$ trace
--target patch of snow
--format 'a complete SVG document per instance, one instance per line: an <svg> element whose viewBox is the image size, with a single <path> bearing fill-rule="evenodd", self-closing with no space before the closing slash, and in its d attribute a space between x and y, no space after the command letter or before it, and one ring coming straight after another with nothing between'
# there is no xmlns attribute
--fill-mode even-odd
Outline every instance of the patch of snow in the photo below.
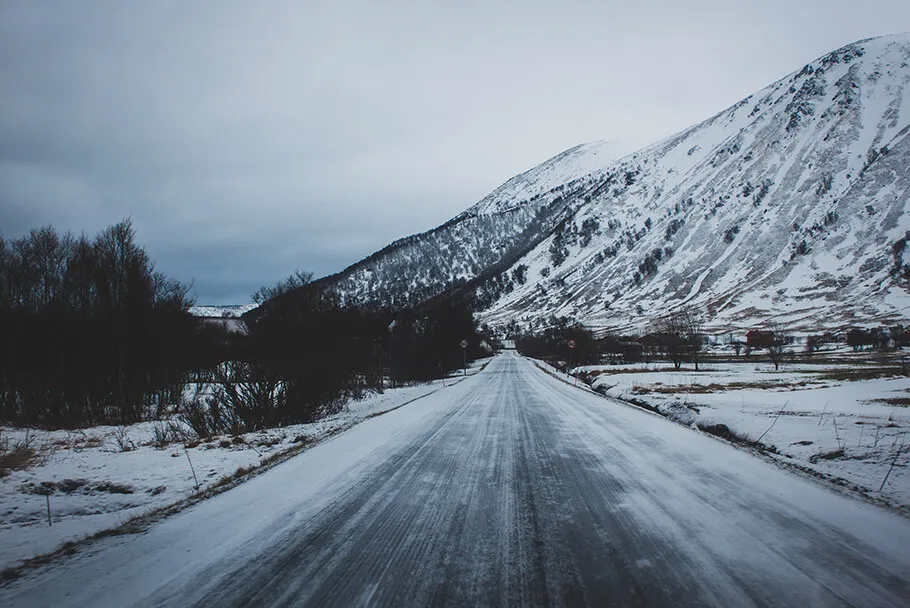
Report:
<svg viewBox="0 0 910 608"><path fill-rule="evenodd" d="M910 443L907 433L910 428L910 377L892 377L857 380L832 379L858 370L856 364L794 364L777 371L769 363L757 362L745 363L701 364L698 373L691 369L675 370L667 363L582 367L580 371L594 376L592 387L607 396L647 403L665 416L687 426L725 425L737 436L777 450L780 460L856 485L874 497L880 497L897 506L910 506L910 447L903 450L883 490L879 493L879 487L902 445Z"/></svg>

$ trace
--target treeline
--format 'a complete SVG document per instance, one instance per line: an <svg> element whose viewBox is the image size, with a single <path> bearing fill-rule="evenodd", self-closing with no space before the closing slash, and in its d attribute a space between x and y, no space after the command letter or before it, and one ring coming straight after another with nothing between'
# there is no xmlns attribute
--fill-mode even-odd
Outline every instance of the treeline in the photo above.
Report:
<svg viewBox="0 0 910 608"><path fill-rule="evenodd" d="M201 393L184 404L185 417L199 436L241 432L312 421L338 411L347 400L383 386L381 345L371 338L380 331L383 322L377 316L354 308L342 308L333 294L312 290L304 290L262 314L247 317L248 333L229 337L223 349L217 350L218 360L213 367L201 370Z"/></svg>
<svg viewBox="0 0 910 608"><path fill-rule="evenodd" d="M427 310L401 313L392 321L388 344L389 368L390 379L395 384L428 380L460 368L467 361L471 361L485 354L481 347L483 338L478 330L471 306L466 301L440 303ZM469 344L464 350L459 346L463 339Z"/></svg>
<svg viewBox="0 0 910 608"><path fill-rule="evenodd" d="M579 325L570 325L564 320L560 320L552 326L540 333L523 335L516 340L516 348L522 355L546 361L559 368L564 367L564 362L573 366L598 363L600 359L601 349L594 337L593 333Z"/></svg>
<svg viewBox="0 0 910 608"><path fill-rule="evenodd" d="M133 227L126 221L107 228L93 238L58 233L49 226L12 241L0 240L0 419L8 423L54 427L72 427L103 423L130 423L145 418L148 412L161 413L182 391L184 372L190 362L194 321L187 312L191 303L187 287L156 272L146 252L135 243Z"/></svg>
<svg viewBox="0 0 910 608"><path fill-rule="evenodd" d="M901 325L888 327L866 328L853 328L846 332L845 339L846 344L856 351L864 349L879 349L898 348L910 345L910 331Z"/></svg>
<svg viewBox="0 0 910 608"><path fill-rule="evenodd" d="M479 355L481 339L469 306L449 304L421 312L380 310L341 306L336 295L309 283L310 275L298 274L274 287L256 292L270 294L261 307L244 316L249 331L228 341L230 354L207 373L206 392L186 404L187 420L199 436L240 432L312 421L339 412L345 403L372 391L440 377ZM466 350L460 347L462 339L468 342Z"/></svg>
<svg viewBox="0 0 910 608"><path fill-rule="evenodd" d="M179 414L200 436L241 432L310 421L339 411L346 402L371 390L439 377L479 355L481 339L469 304L442 302L420 310L396 311L341 306L338 296L311 284L312 275L299 272L273 287L262 288L253 295L262 305L244 317L246 332L230 333L222 324L196 319L187 312L192 303L187 286L158 274L145 251L136 244L133 229L127 220L90 238L59 233L49 226L9 242L0 239L0 422L49 428L73 428L101 424L125 424Z"/></svg>
<svg viewBox="0 0 910 608"><path fill-rule="evenodd" d="M894 351L910 347L910 330L902 325L873 328L852 328L842 333L830 332L807 335L800 340L780 326L770 323L767 329L751 330L744 335L745 341L732 335L710 336L703 332L703 319L696 311L684 308L652 324L649 332L638 335L605 335L598 337L582 326L573 324L566 318L551 317L549 328L535 333L523 333L515 322L506 327L506 335L515 339L517 349L524 355L547 361L559 368L603 362L615 363L633 363L663 360L670 362L679 370L685 362L692 364L696 370L708 350L714 359L731 355L748 357L765 356L777 369L783 361L802 357L809 360L822 350L829 351L848 346L855 351L866 350ZM571 340L576 349L568 348ZM732 351L726 356L722 350Z"/></svg>

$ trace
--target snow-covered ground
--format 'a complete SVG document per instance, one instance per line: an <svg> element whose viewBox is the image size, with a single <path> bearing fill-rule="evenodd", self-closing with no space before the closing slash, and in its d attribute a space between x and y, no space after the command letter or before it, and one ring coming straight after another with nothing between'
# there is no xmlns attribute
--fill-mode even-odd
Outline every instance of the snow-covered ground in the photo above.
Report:
<svg viewBox="0 0 910 608"><path fill-rule="evenodd" d="M791 364L776 371L772 365L763 362L702 364L696 373L690 363L677 372L669 362L658 363L583 367L578 369L597 391L609 396L635 401L655 408L663 415L683 424L704 428L724 424L734 435L748 441L758 441L772 452L771 457L856 486L864 493L905 509L910 506L910 437L906 437L910 421L910 377L881 375L876 366L858 364ZM883 489L879 489L893 462L894 466Z"/></svg>
<svg viewBox="0 0 910 608"><path fill-rule="evenodd" d="M444 389L443 381L438 381L388 390L348 404L340 414L309 424L301 424L232 436L222 436L184 443L175 439L165 445L156 444L156 431L160 434L168 424L164 422L146 422L124 427L96 427L84 430L47 432L24 429L0 428L0 440L13 445L27 440L45 456L35 466L22 470L14 470L0 480L0 571L29 558L53 551L61 545L120 525L131 519L179 502L197 494L195 476L202 492L230 481L236 473L254 469L282 454L316 442L364 420ZM473 362L468 374L475 373L487 360ZM446 386L457 384L461 380L457 375L445 381ZM50 507L52 525L48 525L48 503Z"/></svg>
<svg viewBox="0 0 910 608"><path fill-rule="evenodd" d="M198 317L221 318L238 318L247 312L256 308L259 305L250 303L251 304L233 305L222 305L218 306L212 305L200 305L192 306L189 312L193 315Z"/></svg>

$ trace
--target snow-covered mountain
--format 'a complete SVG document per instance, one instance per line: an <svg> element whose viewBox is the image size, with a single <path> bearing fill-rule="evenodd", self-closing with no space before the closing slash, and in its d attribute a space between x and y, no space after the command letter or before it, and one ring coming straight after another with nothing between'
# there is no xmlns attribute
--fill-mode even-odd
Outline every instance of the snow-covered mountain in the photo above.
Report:
<svg viewBox="0 0 910 608"><path fill-rule="evenodd" d="M457 284L474 279L497 268L505 268L526 253L550 233L555 225L564 218L567 203L596 189L594 178L588 174L614 160L615 145L610 142L597 142L573 147L538 166L511 179L475 205L451 220L432 230L400 239L339 273L320 279L318 283L339 292L346 303L373 303L401 307L417 305Z"/></svg>
<svg viewBox="0 0 910 608"><path fill-rule="evenodd" d="M421 300L445 290L454 281L476 279L483 320L493 324L545 325L561 315L600 329L635 330L684 305L703 311L712 329L753 327L773 322L806 330L870 323L903 323L910 308L910 252L907 247L910 225L910 34L863 40L836 50L703 122L622 159L611 160L604 144L589 144L572 149L507 182L475 206L439 228L397 242L326 281L352 301L378 300L389 303Z"/></svg>

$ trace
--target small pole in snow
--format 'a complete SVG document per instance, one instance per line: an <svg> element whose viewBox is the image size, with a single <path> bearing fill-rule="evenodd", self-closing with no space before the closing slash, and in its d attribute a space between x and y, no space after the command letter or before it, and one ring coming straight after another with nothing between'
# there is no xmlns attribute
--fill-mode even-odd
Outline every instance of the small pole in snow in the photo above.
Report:
<svg viewBox="0 0 910 608"><path fill-rule="evenodd" d="M781 416L783 412L787 406L789 402L787 401L783 406L766 431L760 435L756 441L759 445L766 434L771 430Z"/></svg>
<svg viewBox="0 0 910 608"><path fill-rule="evenodd" d="M575 341L570 339L567 343L569 350L569 354L567 366L567 379L570 375L571 365L572 354L577 345Z"/></svg>
<svg viewBox="0 0 910 608"><path fill-rule="evenodd" d="M446 387L446 373L441 364L441 361L437 352L437 365L441 376L443 387Z"/></svg>
<svg viewBox="0 0 910 608"><path fill-rule="evenodd" d="M887 472L883 480L879 489L879 493L882 491L903 449L903 434L901 434L901 444L897 451ZM896 439L895 442L896 445Z"/></svg>
<svg viewBox="0 0 910 608"><path fill-rule="evenodd" d="M577 370L575 370L574 377L575 377L574 382L574 387L577 387L578 378L578 374ZM580 361L580 353L579 356L578 360Z"/></svg>
<svg viewBox="0 0 910 608"><path fill-rule="evenodd" d="M194 480L196 490L199 491L199 486L197 477L189 455L187 447L184 442L184 448L186 456L190 465Z"/></svg>
<svg viewBox="0 0 910 608"><path fill-rule="evenodd" d="M49 500L49 494L45 494L47 507L47 513L49 526L52 526L52 521L50 505Z"/></svg>
<svg viewBox="0 0 910 608"><path fill-rule="evenodd" d="M463 351L463 367L464 375L466 378L466 349L468 345L468 341L467 340L463 340L459 343Z"/></svg>

